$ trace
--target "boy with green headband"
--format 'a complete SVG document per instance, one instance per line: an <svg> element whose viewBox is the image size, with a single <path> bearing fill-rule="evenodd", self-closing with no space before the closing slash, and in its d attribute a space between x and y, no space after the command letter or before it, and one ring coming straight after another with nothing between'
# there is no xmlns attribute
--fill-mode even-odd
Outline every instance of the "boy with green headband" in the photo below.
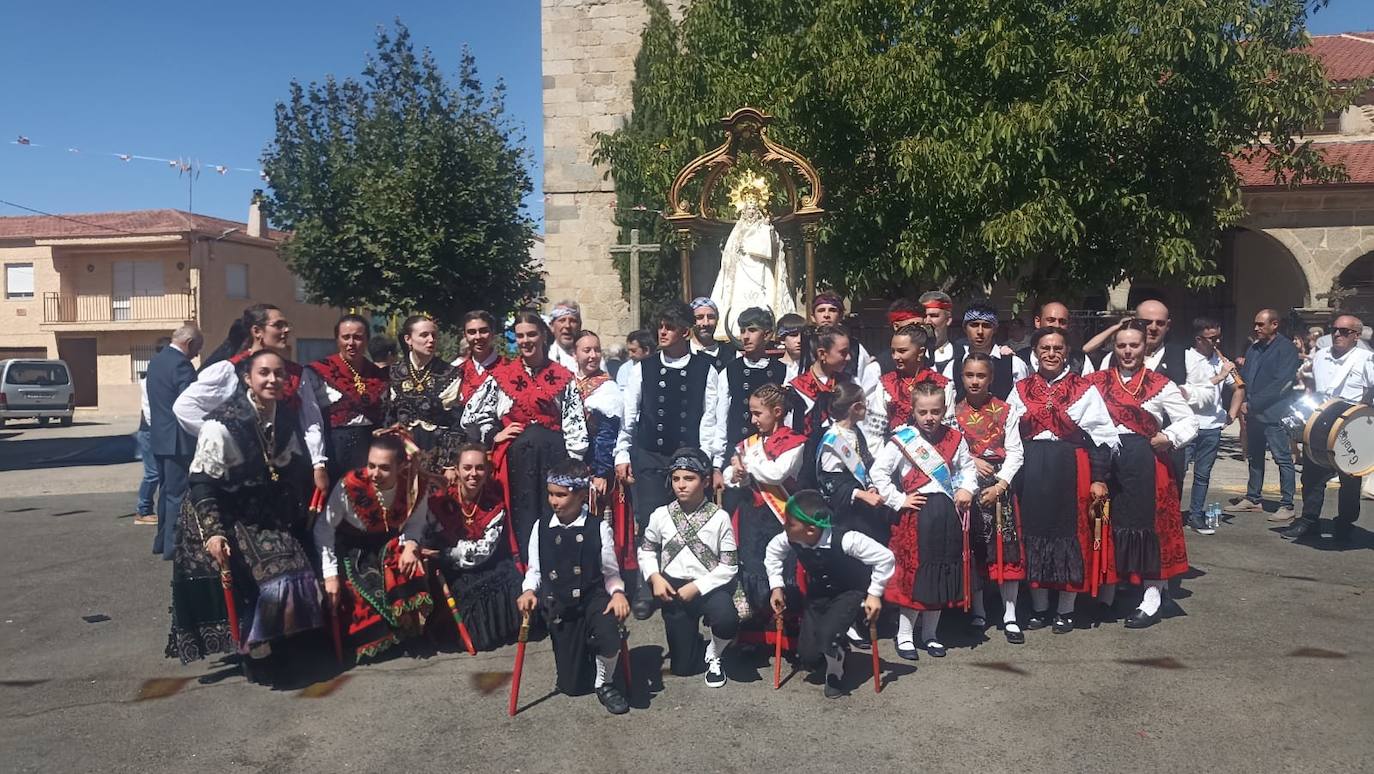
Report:
<svg viewBox="0 0 1374 774"><path fill-rule="evenodd" d="M842 679L846 652L843 636L861 607L869 621L875 620L882 606L883 592L894 571L895 561L891 551L865 535L833 524L833 513L823 494L814 490L803 490L790 497L786 504L784 530L768 544L765 562L771 590L771 603L775 613L780 614L786 609L783 570L789 557L795 554L806 575L806 590L798 642L798 656L803 666L813 667L824 657L826 668L824 695L831 699L843 695Z"/></svg>

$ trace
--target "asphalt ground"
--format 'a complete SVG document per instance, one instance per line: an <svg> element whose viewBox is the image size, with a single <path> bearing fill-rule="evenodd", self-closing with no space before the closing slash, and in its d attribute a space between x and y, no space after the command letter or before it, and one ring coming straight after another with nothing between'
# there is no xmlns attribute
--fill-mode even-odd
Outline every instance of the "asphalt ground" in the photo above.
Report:
<svg viewBox="0 0 1374 774"><path fill-rule="evenodd" d="M0 604L0 760L5 771L497 771L501 772L730 771L1014 770L1023 771L1374 771L1374 648L1370 647L1374 535L1357 527L1354 542L1341 550L1325 539L1297 545L1279 538L1261 516L1234 516L1212 537L1188 536L1193 571L1176 588L1160 625L1136 632L1113 623L1064 635L1030 631L1026 645L1010 646L994 628L985 637L966 634L957 615L946 615L941 630L950 656L910 663L896 659L890 638L882 643L884 690L875 696L866 654L850 655L846 697L830 701L800 673L773 691L767 657L727 656L728 686L709 690L699 678L665 677L661 621L630 622L635 708L626 716L610 717L593 698L552 695L553 663L547 642L530 644L517 717L505 714L514 647L475 656L451 652L396 658L337 674L324 650L305 687L277 691L249 683L216 662L183 666L165 656L170 565L151 556L151 528L132 525L132 493L117 492L0 498L0 564L6 574ZM7 473L53 479L47 470Z"/></svg>

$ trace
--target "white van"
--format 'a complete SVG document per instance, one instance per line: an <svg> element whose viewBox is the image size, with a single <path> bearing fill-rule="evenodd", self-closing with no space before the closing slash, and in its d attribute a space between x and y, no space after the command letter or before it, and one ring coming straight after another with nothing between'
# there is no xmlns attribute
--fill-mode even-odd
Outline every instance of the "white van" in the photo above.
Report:
<svg viewBox="0 0 1374 774"><path fill-rule="evenodd" d="M0 359L0 426L10 419L36 419L40 425L46 425L52 419L58 419L63 426L72 424L75 405L74 391L68 366L63 360Z"/></svg>

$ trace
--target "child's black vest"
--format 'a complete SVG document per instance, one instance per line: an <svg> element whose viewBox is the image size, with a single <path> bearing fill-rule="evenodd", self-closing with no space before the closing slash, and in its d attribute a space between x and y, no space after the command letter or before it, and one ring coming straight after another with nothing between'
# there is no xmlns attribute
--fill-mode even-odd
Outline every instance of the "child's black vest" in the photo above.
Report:
<svg viewBox="0 0 1374 774"><path fill-rule="evenodd" d="M756 431L749 413L749 396L760 386L770 383L785 387L786 366L777 360L767 359L764 367L751 366L741 356L727 364L724 369L730 391L727 424L727 456L731 456L737 444Z"/></svg>
<svg viewBox="0 0 1374 774"><path fill-rule="evenodd" d="M600 518L588 516L582 526L550 526L548 518L541 517L539 524L539 556L541 579L539 593L543 604L555 619L582 608L589 597L604 587L601 560L601 545Z"/></svg>
<svg viewBox="0 0 1374 774"><path fill-rule="evenodd" d="M811 547L793 543L792 548L806 573L807 596L831 597L850 590L867 591L871 580L871 567L844 552L842 542L848 530L840 525L832 528L829 548Z"/></svg>
<svg viewBox="0 0 1374 774"><path fill-rule="evenodd" d="M660 355L646 359L640 363L642 383L639 418L635 441L635 447L665 455L683 447L701 447L700 424L705 408L704 403L706 382L714 361L707 355L695 353L684 368L671 368L664 365Z"/></svg>

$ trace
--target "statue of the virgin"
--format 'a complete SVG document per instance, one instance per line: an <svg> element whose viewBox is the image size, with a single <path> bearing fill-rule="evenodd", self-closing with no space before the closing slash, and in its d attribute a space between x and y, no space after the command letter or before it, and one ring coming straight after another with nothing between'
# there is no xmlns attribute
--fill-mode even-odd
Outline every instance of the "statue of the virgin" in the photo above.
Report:
<svg viewBox="0 0 1374 774"><path fill-rule="evenodd" d="M795 301L790 292L790 285L780 239L770 223L765 208L768 197L767 183L761 176L745 176L731 192L730 199L737 212L737 219L724 245L720 268L710 296L721 311L715 337L719 340L728 340L736 329L735 320L738 314L751 307L768 308L775 318L797 311Z"/></svg>

